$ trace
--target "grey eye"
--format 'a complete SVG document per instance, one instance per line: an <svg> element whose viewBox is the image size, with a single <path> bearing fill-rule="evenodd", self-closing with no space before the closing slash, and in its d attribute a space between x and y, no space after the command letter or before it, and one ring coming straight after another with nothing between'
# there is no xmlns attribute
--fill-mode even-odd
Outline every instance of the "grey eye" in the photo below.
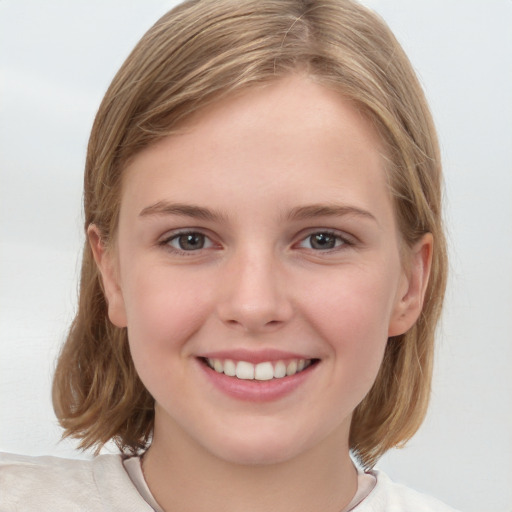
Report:
<svg viewBox="0 0 512 512"><path fill-rule="evenodd" d="M188 233L184 233L177 235L171 239L168 243L171 247L184 251L191 251L203 249L211 244L206 236L200 233L192 232Z"/></svg>
<svg viewBox="0 0 512 512"><path fill-rule="evenodd" d="M328 250L333 249L342 245L345 243L341 237L332 233L326 232L319 232L313 234L309 236L301 242L300 246L306 248L317 250Z"/></svg>

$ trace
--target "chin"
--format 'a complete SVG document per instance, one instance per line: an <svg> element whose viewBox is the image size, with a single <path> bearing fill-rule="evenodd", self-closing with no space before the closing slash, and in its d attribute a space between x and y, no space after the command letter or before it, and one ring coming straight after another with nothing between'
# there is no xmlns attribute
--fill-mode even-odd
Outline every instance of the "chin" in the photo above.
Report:
<svg viewBox="0 0 512 512"><path fill-rule="evenodd" d="M260 431L251 436L246 431L239 433L242 435L236 436L232 435L227 439L215 444L215 448L209 450L213 455L227 462L232 464L252 466L257 465L271 465L284 463L295 458L308 449L303 443L289 438L282 434L277 436L267 435Z"/></svg>

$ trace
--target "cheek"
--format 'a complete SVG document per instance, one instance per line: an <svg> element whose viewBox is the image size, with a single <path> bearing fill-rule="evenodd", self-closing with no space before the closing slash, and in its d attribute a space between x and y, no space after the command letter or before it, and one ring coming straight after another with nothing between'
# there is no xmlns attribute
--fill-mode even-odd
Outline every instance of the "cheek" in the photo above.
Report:
<svg viewBox="0 0 512 512"><path fill-rule="evenodd" d="M209 313L208 298L204 293L199 293L193 281L182 272L171 272L155 268L151 271L151 266L143 266L141 270L131 267L129 279L125 281L124 293L128 322L128 333L132 354L135 360L145 360L149 362L168 352L178 352L182 355L187 356L185 343L204 322Z"/></svg>
<svg viewBox="0 0 512 512"><path fill-rule="evenodd" d="M306 286L307 294L303 298L304 303L310 304L310 318L313 323L317 319L316 323L320 329L326 328L345 333L351 338L365 338L364 333L381 332L386 335L389 322L394 307L398 275L391 266L382 266L387 271L381 272L379 268L355 267L340 272L334 271L323 280L326 284L320 287L318 280L311 282L311 286ZM368 343L373 337L369 336Z"/></svg>
<svg viewBox="0 0 512 512"><path fill-rule="evenodd" d="M384 267L392 270L386 274L366 268L356 268L346 272L331 276L325 288L311 286L307 299L308 305L308 319L318 334L327 341L332 357L343 364L345 374L354 377L353 382L367 383L374 380L380 366L388 338L388 328L395 301L395 291L398 274L393 271L393 267Z"/></svg>

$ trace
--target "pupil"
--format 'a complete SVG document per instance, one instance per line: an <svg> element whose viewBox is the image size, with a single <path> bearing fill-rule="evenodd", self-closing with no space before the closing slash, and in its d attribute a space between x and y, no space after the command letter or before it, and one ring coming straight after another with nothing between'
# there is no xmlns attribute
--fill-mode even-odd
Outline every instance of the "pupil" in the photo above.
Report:
<svg viewBox="0 0 512 512"><path fill-rule="evenodd" d="M193 233L189 234L184 234L179 237L179 245L182 250L194 250L203 248L204 244L204 235L197 233Z"/></svg>
<svg viewBox="0 0 512 512"><path fill-rule="evenodd" d="M335 247L335 238L329 234L323 233L317 233L319 234L312 235L310 239L312 247L316 249L330 249Z"/></svg>

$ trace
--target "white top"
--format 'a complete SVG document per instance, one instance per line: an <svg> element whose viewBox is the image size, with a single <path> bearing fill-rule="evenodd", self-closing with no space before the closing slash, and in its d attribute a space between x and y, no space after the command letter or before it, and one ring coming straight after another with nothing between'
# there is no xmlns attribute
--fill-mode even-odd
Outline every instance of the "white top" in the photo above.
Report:
<svg viewBox="0 0 512 512"><path fill-rule="evenodd" d="M123 460L124 467L138 491L144 499L152 508L156 512L165 512L159 505L153 496L145 480L142 468L140 457L131 457ZM352 512L358 504L362 502L370 493L376 485L377 481L376 477L372 474L363 472L358 469L358 476L357 491L350 503L341 512Z"/></svg>
<svg viewBox="0 0 512 512"><path fill-rule="evenodd" d="M0 455L0 512L18 511L27 512L61 511L72 512L84 511L93 512L102 511L107 512L162 512L145 483L138 458L129 459L124 461L122 455L101 455L89 461L64 459L53 457L31 457L4 454ZM355 512L456 512L435 499L412 490L402 485L394 483L381 471L373 470L360 480L363 486L359 488L349 510Z"/></svg>

